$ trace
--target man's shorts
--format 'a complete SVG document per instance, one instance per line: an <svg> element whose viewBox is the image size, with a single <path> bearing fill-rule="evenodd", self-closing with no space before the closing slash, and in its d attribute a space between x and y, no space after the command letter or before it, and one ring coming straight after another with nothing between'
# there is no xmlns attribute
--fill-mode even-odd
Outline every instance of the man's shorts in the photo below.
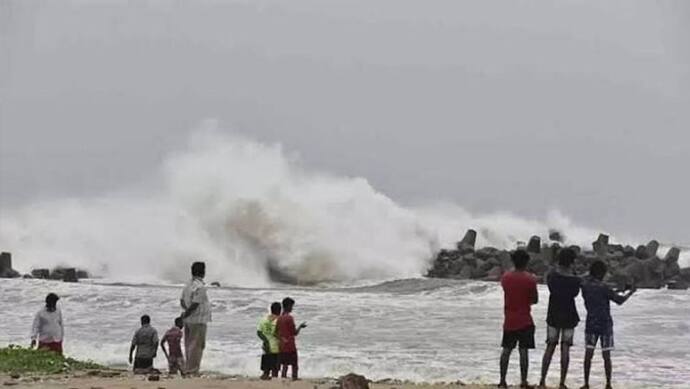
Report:
<svg viewBox="0 0 690 389"><path fill-rule="evenodd" d="M585 338L586 348L591 349L595 349L598 342L600 341L602 351L609 351L614 350L614 338L613 333L608 334L604 335L595 333L585 333Z"/></svg>
<svg viewBox="0 0 690 389"><path fill-rule="evenodd" d="M38 349L43 350L47 350L55 352L61 355L62 355L63 351L62 346L62 341L58 341L60 342L39 342L38 347Z"/></svg>
<svg viewBox="0 0 690 389"><path fill-rule="evenodd" d="M279 356L279 361L281 365L290 365L296 367L298 366L298 356L297 352L288 352L284 353L280 353Z"/></svg>
<svg viewBox="0 0 690 389"><path fill-rule="evenodd" d="M261 371L267 372L268 371L276 371L279 367L279 353L266 353L262 355L261 362Z"/></svg>
<svg viewBox="0 0 690 389"><path fill-rule="evenodd" d="M149 369L153 368L153 358L135 358L134 360L133 369L136 370L145 369Z"/></svg>
<svg viewBox="0 0 690 389"><path fill-rule="evenodd" d="M559 328L548 326L547 329L547 334L546 345L557 345L559 342L563 345L572 346L574 337L574 328Z"/></svg>
<svg viewBox="0 0 690 389"><path fill-rule="evenodd" d="M527 328L519 330L513 331L508 331L504 330L503 335L502 343L502 347L506 349L513 349L517 346L521 349L535 349L535 328L536 327L532 326Z"/></svg>
<svg viewBox="0 0 690 389"><path fill-rule="evenodd" d="M184 374L184 370L185 362L184 357L180 355L178 356L171 355L168 358L169 375L174 375L178 373L178 372Z"/></svg>

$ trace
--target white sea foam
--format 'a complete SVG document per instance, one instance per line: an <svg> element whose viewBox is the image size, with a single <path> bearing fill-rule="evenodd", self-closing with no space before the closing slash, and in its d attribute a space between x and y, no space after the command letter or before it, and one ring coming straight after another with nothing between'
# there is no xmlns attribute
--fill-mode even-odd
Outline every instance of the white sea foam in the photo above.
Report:
<svg viewBox="0 0 690 389"><path fill-rule="evenodd" d="M208 289L214 311L202 368L229 374L259 375L260 342L256 335L256 322L265 314L270 303L289 295L297 300L295 315L298 321L308 321L308 328L298 336L301 374L306 377L336 377L353 371L373 379L393 378L420 381L456 381L494 383L498 376L498 360L501 331L503 294L498 283L427 279L395 281L363 288L343 289L301 288L273 289ZM27 344L33 315L41 306L45 294L51 291L59 295L66 327L65 351L68 355L124 367L131 337L137 327L140 314L150 314L153 325L161 332L169 328L180 311L179 302L180 287L116 286L81 283L76 284L35 280L8 280L0 283L0 310L4 314L0 332L0 346L10 343ZM688 331L690 294L686 291L641 290L622 306L612 306L616 336L614 379L619 386L627 388L686 388L690 379ZM537 328L538 349L530 354L532 380L537 376L545 334L546 299L532 308ZM572 351L569 384L577 387L581 385L584 327L582 322L576 330L575 346ZM603 366L598 358L592 369L593 386L603 386ZM558 377L558 353L555 354L549 378L550 384L556 384ZM509 374L509 382L517 382L519 369L514 358ZM585 312L581 299L577 297L578 310L584 319ZM161 369L165 361L160 355L155 363ZM542 297L548 293L545 287L539 287Z"/></svg>
<svg viewBox="0 0 690 389"><path fill-rule="evenodd" d="M18 209L4 210L0 225L0 247L14 253L19 270L68 264L88 269L98 275L124 281L179 282L187 277L190 260L197 258L207 261L220 281L237 286L262 286L268 283L267 265L306 282L347 281L415 277L423 274L435 249L453 245L468 227L479 230L478 244L508 248L534 234L546 236L550 227L562 230L571 243L589 244L599 231L576 226L558 211L550 212L544 220L529 220L504 213L476 216L454 204L440 203L418 207L403 207L372 187L365 178L337 176L304 168L297 157L288 155L279 144L265 144L218 132L215 122L207 122L203 128L193 134L186 149L170 154L156 176L149 179L150 184L135 186L94 198L62 199L27 205Z"/></svg>

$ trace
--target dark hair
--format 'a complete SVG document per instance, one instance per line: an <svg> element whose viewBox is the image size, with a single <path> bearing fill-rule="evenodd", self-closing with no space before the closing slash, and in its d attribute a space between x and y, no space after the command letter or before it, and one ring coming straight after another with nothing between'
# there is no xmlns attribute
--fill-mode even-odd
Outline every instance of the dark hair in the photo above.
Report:
<svg viewBox="0 0 690 389"><path fill-rule="evenodd" d="M515 267L515 269L520 270L524 270L526 267L530 259L529 254L524 250L521 249L517 250L511 254L511 259Z"/></svg>
<svg viewBox="0 0 690 389"><path fill-rule="evenodd" d="M603 279L606 274L608 270L606 263L600 260L598 260L591 264L590 269L590 275L594 277L599 279Z"/></svg>
<svg viewBox="0 0 690 389"><path fill-rule="evenodd" d="M205 263L203 262L194 262L191 267L191 270L192 276L203 277L205 274Z"/></svg>
<svg viewBox="0 0 690 389"><path fill-rule="evenodd" d="M281 314L281 310L282 308L281 303L277 302L273 302L270 307L270 309L271 313L275 315L279 315Z"/></svg>
<svg viewBox="0 0 690 389"><path fill-rule="evenodd" d="M55 293L50 293L46 296L45 300L46 306L48 310L52 311L56 309L56 305L59 298Z"/></svg>
<svg viewBox="0 0 690 389"><path fill-rule="evenodd" d="M295 303L295 302L292 298L288 297L287 297L283 299L282 303L283 311L288 312L290 312L292 309Z"/></svg>
<svg viewBox="0 0 690 389"><path fill-rule="evenodd" d="M149 316L150 315L143 315L140 320L142 325L147 324L149 324L151 320Z"/></svg>
<svg viewBox="0 0 690 389"><path fill-rule="evenodd" d="M561 250L558 255L558 262L560 266L566 267L566 268L571 266L574 262L577 256L575 252L575 251L570 248L566 248L562 250Z"/></svg>
<svg viewBox="0 0 690 389"><path fill-rule="evenodd" d="M180 327L184 326L184 319L181 318L183 317L176 317L175 320L175 325L176 327Z"/></svg>

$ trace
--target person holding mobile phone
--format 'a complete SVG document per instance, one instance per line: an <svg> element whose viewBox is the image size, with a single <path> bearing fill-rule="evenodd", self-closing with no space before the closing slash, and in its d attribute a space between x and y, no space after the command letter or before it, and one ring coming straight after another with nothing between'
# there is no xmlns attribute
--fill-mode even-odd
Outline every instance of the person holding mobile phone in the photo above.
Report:
<svg viewBox="0 0 690 389"><path fill-rule="evenodd" d="M602 260L597 260L590 266L590 275L583 280L582 293L587 311L585 334L586 348L584 362L584 385L581 389L589 389L589 382L592 359L598 342L602 350L606 379L606 389L611 389L612 369L611 352L614 348L614 341L613 322L610 310L610 301L622 306L637 290L632 285L625 294L621 294L603 282L608 270L607 266Z"/></svg>
<svg viewBox="0 0 690 389"><path fill-rule="evenodd" d="M279 339L279 344L280 354L279 358L282 370L281 375L282 378L287 378L288 367L292 367L292 380L298 380L298 356L295 338L299 334L302 329L307 327L305 322L296 327L292 313L295 302L292 298L286 297L282 302L283 311L276 324L276 328Z"/></svg>

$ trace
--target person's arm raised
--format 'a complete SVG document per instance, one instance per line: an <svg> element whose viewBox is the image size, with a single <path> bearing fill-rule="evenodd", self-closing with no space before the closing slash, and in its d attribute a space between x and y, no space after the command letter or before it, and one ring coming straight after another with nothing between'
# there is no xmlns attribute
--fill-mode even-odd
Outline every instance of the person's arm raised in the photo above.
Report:
<svg viewBox="0 0 690 389"><path fill-rule="evenodd" d="M307 326L306 322L303 322L296 328L295 333L296 337L300 333L301 329L307 328Z"/></svg>
<svg viewBox="0 0 690 389"><path fill-rule="evenodd" d="M609 296L610 300L614 301L617 305L621 305L627 301L636 291L636 287L632 286L626 293L622 295L617 293L611 289L609 289Z"/></svg>

